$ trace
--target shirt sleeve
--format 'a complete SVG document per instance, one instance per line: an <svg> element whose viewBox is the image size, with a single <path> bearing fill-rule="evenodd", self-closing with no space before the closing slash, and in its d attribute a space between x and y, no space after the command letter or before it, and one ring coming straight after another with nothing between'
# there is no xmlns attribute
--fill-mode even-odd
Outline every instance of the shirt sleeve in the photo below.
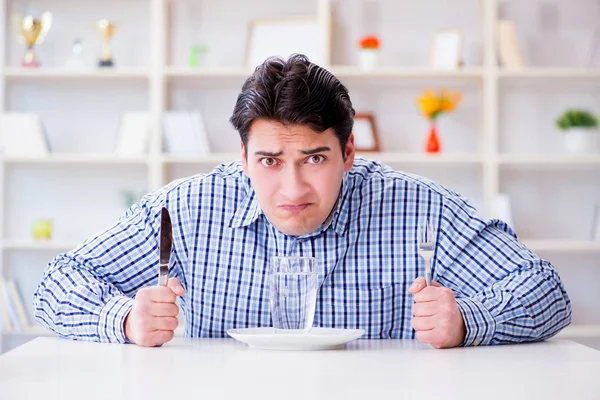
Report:
<svg viewBox="0 0 600 400"><path fill-rule="evenodd" d="M158 269L160 214L165 199L163 190L146 196L138 203L133 206L113 225L100 234L84 242L74 250L57 256L48 265L34 295L34 314L37 321L60 336L80 340L123 343L127 342L123 325L125 318L132 307L136 292L141 288L157 284L158 276ZM181 264L174 245L170 272L170 276L181 277ZM170 212L172 219L178 217L175 211ZM176 229L173 230L174 242L176 242Z"/></svg>
<svg viewBox="0 0 600 400"><path fill-rule="evenodd" d="M502 221L494 219L486 222L477 216L475 209L460 196L447 196L443 200L434 264L434 277L441 284L454 292L466 326L466 336L462 346L510 343L542 340L553 336L570 323L572 314L570 301L558 273L550 263L534 254L521 243L511 228Z"/></svg>

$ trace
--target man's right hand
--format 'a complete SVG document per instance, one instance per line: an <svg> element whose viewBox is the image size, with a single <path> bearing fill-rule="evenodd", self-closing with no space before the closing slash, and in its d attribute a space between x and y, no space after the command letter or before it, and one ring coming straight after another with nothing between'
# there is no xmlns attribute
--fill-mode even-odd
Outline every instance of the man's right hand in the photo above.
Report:
<svg viewBox="0 0 600 400"><path fill-rule="evenodd" d="M182 296L185 292L177 278L170 278L167 283L167 286L156 286L143 288L138 291L135 298L133 306L126 318L124 324L124 332L128 340L139 345L150 347L161 345L171 340L174 336L174 332L178 324L177 316L179 312L179 308L175 302L177 296Z"/></svg>

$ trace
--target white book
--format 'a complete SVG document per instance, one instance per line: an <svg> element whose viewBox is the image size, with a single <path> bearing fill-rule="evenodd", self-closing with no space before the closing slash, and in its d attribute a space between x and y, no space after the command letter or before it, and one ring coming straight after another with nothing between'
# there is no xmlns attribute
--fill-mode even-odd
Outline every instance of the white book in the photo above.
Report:
<svg viewBox="0 0 600 400"><path fill-rule="evenodd" d="M40 117L36 114L28 113L9 112L0 114L0 151L6 156L29 157L43 157L49 155L49 148Z"/></svg>
<svg viewBox="0 0 600 400"><path fill-rule="evenodd" d="M5 287L4 283L4 279L0 275L0 315L2 319L3 328L3 332L8 333L13 332L14 328L12 321L10 307L8 300L8 296Z"/></svg>
<svg viewBox="0 0 600 400"><path fill-rule="evenodd" d="M9 280L5 281L5 286L8 290L9 296L17 314L20 325L24 330L32 326L31 325L28 313L24 305L23 299L20 292L14 279Z"/></svg>
<svg viewBox="0 0 600 400"><path fill-rule="evenodd" d="M514 22L507 20L498 20L497 30L498 44L497 42L499 59L502 66L507 69L519 69L524 67L523 57L519 48L517 31Z"/></svg>
<svg viewBox="0 0 600 400"><path fill-rule="evenodd" d="M141 156L147 154L150 132L150 126L149 113L145 112L126 112L123 116L121 120L115 151L118 156L125 157L130 157Z"/></svg>
<svg viewBox="0 0 600 400"><path fill-rule="evenodd" d="M195 128L195 133L198 151L199 155L204 155L210 153L210 144L208 138L208 132L202 115L199 110L192 110L191 115L192 123Z"/></svg>
<svg viewBox="0 0 600 400"><path fill-rule="evenodd" d="M165 145L167 152L180 156L198 156L198 146L195 133L195 128L192 122L190 111L169 111L164 114L163 121Z"/></svg>

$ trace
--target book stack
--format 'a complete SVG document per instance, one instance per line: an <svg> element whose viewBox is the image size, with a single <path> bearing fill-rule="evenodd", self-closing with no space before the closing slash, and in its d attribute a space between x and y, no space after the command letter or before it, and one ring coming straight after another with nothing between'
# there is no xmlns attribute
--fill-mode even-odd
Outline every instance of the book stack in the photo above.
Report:
<svg viewBox="0 0 600 400"><path fill-rule="evenodd" d="M31 322L19 289L16 283L13 279L5 279L0 276L0 331L5 333L20 332L24 332L31 328Z"/></svg>

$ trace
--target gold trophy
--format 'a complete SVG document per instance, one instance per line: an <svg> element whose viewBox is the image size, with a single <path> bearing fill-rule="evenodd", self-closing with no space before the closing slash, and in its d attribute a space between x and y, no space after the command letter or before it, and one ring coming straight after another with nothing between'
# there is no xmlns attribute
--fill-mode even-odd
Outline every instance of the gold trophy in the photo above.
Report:
<svg viewBox="0 0 600 400"><path fill-rule="evenodd" d="M14 22L20 35L20 40L28 46L23 60L22 61L22 66L27 67L39 67L40 63L36 58L34 51L34 45L37 43L42 43L46 35L52 24L52 14L49 12L44 12L39 20L31 16L22 17L18 15L14 15Z"/></svg>
<svg viewBox="0 0 600 400"><path fill-rule="evenodd" d="M111 47L110 42L114 32L115 24L110 22L106 19L102 19L96 23L96 28L100 34L102 41L102 52L100 60L98 65L101 67L111 67L114 65L111 52Z"/></svg>

